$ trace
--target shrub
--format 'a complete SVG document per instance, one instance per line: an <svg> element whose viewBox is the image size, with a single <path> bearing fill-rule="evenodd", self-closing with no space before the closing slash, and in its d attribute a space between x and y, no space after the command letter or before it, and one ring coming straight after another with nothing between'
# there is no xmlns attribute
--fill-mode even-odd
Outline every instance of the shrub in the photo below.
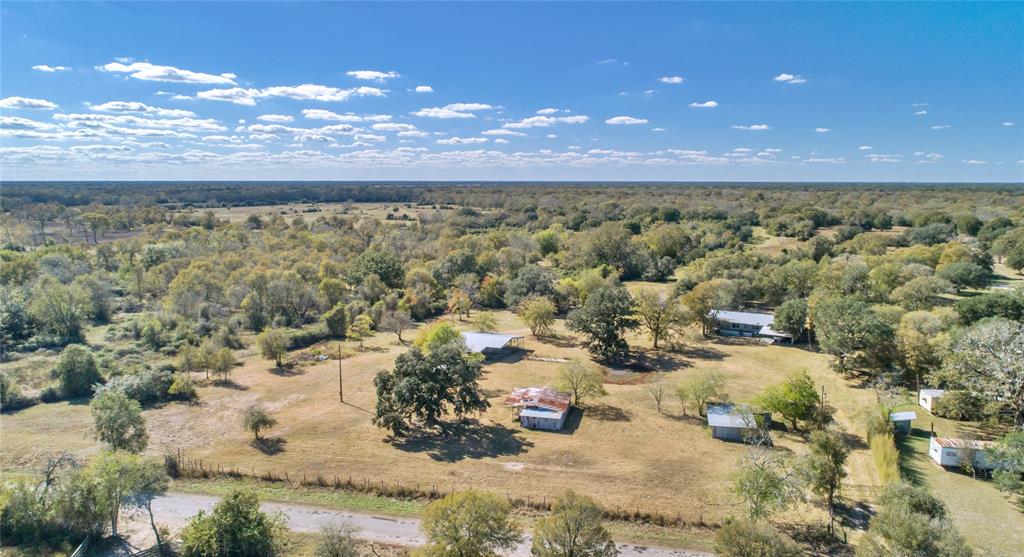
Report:
<svg viewBox="0 0 1024 557"><path fill-rule="evenodd" d="M803 554L801 550L793 541L776 531L769 525L756 523L744 520L738 520L730 519L725 522L715 536L715 551L721 557L797 557Z"/></svg>
<svg viewBox="0 0 1024 557"><path fill-rule="evenodd" d="M984 401L977 396L967 391L947 391L943 397L936 399L935 408L935 414L950 419L962 421L971 421L983 419L983 413Z"/></svg>
<svg viewBox="0 0 1024 557"><path fill-rule="evenodd" d="M887 485L899 481L900 477L899 462L899 453L895 443L894 437L890 434L884 434L882 435L873 435L870 441L870 448L883 485Z"/></svg>
<svg viewBox="0 0 1024 557"><path fill-rule="evenodd" d="M169 390L174 381L173 375L170 371L158 370L144 370L133 374L119 376L112 379L106 384L96 389L97 393L109 390L119 390L125 393L128 397L137 401L141 404L149 404L168 399Z"/></svg>
<svg viewBox="0 0 1024 557"><path fill-rule="evenodd" d="M91 352L87 347L80 345L69 345L62 352L59 360L51 374L59 380L62 393L67 397L78 397L90 395L94 384L103 383L103 379L98 370L96 362Z"/></svg>

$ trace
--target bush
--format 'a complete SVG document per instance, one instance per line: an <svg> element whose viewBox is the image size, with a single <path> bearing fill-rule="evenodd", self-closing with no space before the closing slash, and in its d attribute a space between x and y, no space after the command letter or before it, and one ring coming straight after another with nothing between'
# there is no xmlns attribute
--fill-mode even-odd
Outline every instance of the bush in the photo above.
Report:
<svg viewBox="0 0 1024 557"><path fill-rule="evenodd" d="M95 384L102 384L104 381L98 370L96 362L91 352L87 347L80 345L69 345L62 352L59 360L51 374L59 380L61 391L65 397L73 398L90 395Z"/></svg>
<svg viewBox="0 0 1024 557"><path fill-rule="evenodd" d="M776 531L770 526L743 520L730 519L725 522L715 536L715 551L721 557L797 557L803 554L801 550L793 541Z"/></svg>
<svg viewBox="0 0 1024 557"><path fill-rule="evenodd" d="M950 419L961 421L975 421L984 418L983 413L984 401L979 397L967 391L947 391L944 396L937 399L935 405L935 414Z"/></svg>
<svg viewBox="0 0 1024 557"><path fill-rule="evenodd" d="M900 480L899 459L899 453L895 443L894 437L890 434L874 435L870 441L870 448L883 485L891 484Z"/></svg>
<svg viewBox="0 0 1024 557"><path fill-rule="evenodd" d="M128 397L137 401L141 404L149 404L167 399L169 395L169 390L174 381L173 373L163 370L144 370L133 374L119 376L112 379L106 384L96 389L96 394L108 390L119 390L125 393Z"/></svg>
<svg viewBox="0 0 1024 557"><path fill-rule="evenodd" d="M10 379L6 374L0 373L0 410L5 411L12 411L22 409L36 404L38 401L32 398L23 396L19 386Z"/></svg>

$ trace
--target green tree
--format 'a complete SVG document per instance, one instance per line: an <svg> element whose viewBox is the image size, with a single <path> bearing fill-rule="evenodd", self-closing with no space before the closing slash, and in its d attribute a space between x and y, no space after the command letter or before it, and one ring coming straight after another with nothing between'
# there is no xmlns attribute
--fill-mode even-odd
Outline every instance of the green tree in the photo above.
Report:
<svg viewBox="0 0 1024 557"><path fill-rule="evenodd" d="M956 261L951 263L940 265L936 271L936 277L947 281L953 285L958 295L963 288L980 287L987 285L989 275L989 271L975 263L967 261Z"/></svg>
<svg viewBox="0 0 1024 557"><path fill-rule="evenodd" d="M588 296L582 307L571 312L568 317L569 329L584 335L583 345L597 357L610 363L620 363L629 356L629 347L624 337L625 332L634 328L639 324L633 316L634 308L633 299L623 286L600 286Z"/></svg>
<svg viewBox="0 0 1024 557"><path fill-rule="evenodd" d="M331 525L322 526L315 552L316 557L360 557L360 553L358 549L358 543L355 537L356 529L348 524L343 524L339 526Z"/></svg>
<svg viewBox="0 0 1024 557"><path fill-rule="evenodd" d="M483 411L490 405L482 393L478 382L481 375L480 356L466 352L460 343L451 342L432 347L427 353L417 346L396 358L393 370L379 372L374 381L377 393L377 403L373 423L400 435L406 431L413 420L418 420L430 427L440 425L442 416L450 412L460 419L466 414Z"/></svg>
<svg viewBox="0 0 1024 557"><path fill-rule="evenodd" d="M118 536L118 521L122 508L131 507L141 507L149 510L152 499L166 490L168 480L161 463L145 459L135 454L117 451L102 452L91 460L85 472L95 487L93 494L97 507L104 510L110 522L112 536Z"/></svg>
<svg viewBox="0 0 1024 557"><path fill-rule="evenodd" d="M948 518L945 506L924 488L898 482L887 487L878 500L879 512L872 518L868 531L857 546L856 557L888 557L896 555L925 555L939 557L970 557L973 553Z"/></svg>
<svg viewBox="0 0 1024 557"><path fill-rule="evenodd" d="M402 336L403 332L415 326L415 322L409 312L405 310L399 309L392 311L385 311L381 316L378 328L383 331L391 332L397 335L399 342L404 343ZM478 320L485 314L478 314Z"/></svg>
<svg viewBox="0 0 1024 557"><path fill-rule="evenodd" d="M272 556L278 553L286 530L284 515L261 512L255 491L247 490L233 490L224 496L213 508L212 512L199 511L188 523L181 533L181 550L184 557Z"/></svg>
<svg viewBox="0 0 1024 557"><path fill-rule="evenodd" d="M519 315L528 326L534 336L540 337L550 334L555 320L555 315L557 311L555 304L545 297L532 297L523 300L519 305Z"/></svg>
<svg viewBox="0 0 1024 557"><path fill-rule="evenodd" d="M509 550L517 544L521 537L521 529L511 516L511 506L505 499L488 493L470 490L452 494L429 505L423 512L422 527L428 541L424 554L434 557L490 557L500 550Z"/></svg>
<svg viewBox="0 0 1024 557"><path fill-rule="evenodd" d="M679 300L665 293L651 289L643 289L637 295L637 317L640 324L646 330L652 341L654 349L658 349L659 341L665 340L685 322L685 311Z"/></svg>
<svg viewBox="0 0 1024 557"><path fill-rule="evenodd" d="M813 417L820 401L817 390L809 374L806 370L791 372L785 381L769 388L758 397L757 403L768 411L782 415L785 420L789 421L794 431L799 431L799 422Z"/></svg>
<svg viewBox="0 0 1024 557"><path fill-rule="evenodd" d="M32 291L29 313L42 329L55 335L65 342L79 342L83 340L83 323L90 315L91 304L89 294L79 285L64 285L51 276L45 274L36 284Z"/></svg>
<svg viewBox="0 0 1024 557"><path fill-rule="evenodd" d="M720 557L800 557L804 553L797 544L775 530L768 524L751 522L746 520L727 519L715 536L715 552Z"/></svg>
<svg viewBox="0 0 1024 557"><path fill-rule="evenodd" d="M136 401L130 398L122 391L118 389L106 389L94 397L90 404L90 410L93 417L96 437L109 445L112 449L138 453L145 449L148 443L148 435L144 418L141 411L141 405Z"/></svg>
<svg viewBox="0 0 1024 557"><path fill-rule="evenodd" d="M736 285L728 279L713 279L699 283L688 292L682 296L681 300L684 306L688 309L691 322L700 324L704 335L709 335L714 326L715 321L712 315L712 311L729 305L733 300L736 294Z"/></svg>
<svg viewBox="0 0 1024 557"><path fill-rule="evenodd" d="M682 382L677 388L677 394L685 409L688 403L692 402L700 416L705 416L705 408L708 402L725 395L724 390L724 378L718 371L705 370Z"/></svg>
<svg viewBox="0 0 1024 557"><path fill-rule="evenodd" d="M532 555L539 557L613 557L618 555L618 551L609 533L602 523L600 506L591 498L576 493L570 490L561 495L554 503L551 515L538 519L533 528Z"/></svg>
<svg viewBox="0 0 1024 557"><path fill-rule="evenodd" d="M774 314L772 327L778 330L789 334L794 342L803 335L807 325L808 305L805 299L799 298L785 301L775 310Z"/></svg>
<svg viewBox="0 0 1024 557"><path fill-rule="evenodd" d="M359 342L360 347L362 347L365 339L371 336L373 322L371 317L365 314L359 314L352 322L349 326L346 333L346 337Z"/></svg>
<svg viewBox="0 0 1024 557"><path fill-rule="evenodd" d="M259 435L260 431L272 427L277 424L277 420L268 414L265 408L258 404L252 404L246 408L243 414L243 427L254 434L254 440L258 442L260 439Z"/></svg>
<svg viewBox="0 0 1024 557"><path fill-rule="evenodd" d="M802 469L807 485L811 492L825 498L830 518L828 530L831 534L833 530L835 497L841 487L842 481L847 475L845 467L849 451L842 434L836 431L828 430L819 430L812 433L810 439L810 453L805 457Z"/></svg>
<svg viewBox="0 0 1024 557"><path fill-rule="evenodd" d="M63 349L58 361L51 373L59 381L61 392L68 397L79 397L91 395L94 385L104 383L104 379L99 373L96 362L90 350L85 345L69 345Z"/></svg>
<svg viewBox="0 0 1024 557"><path fill-rule="evenodd" d="M442 346L454 343L459 344L462 338L460 333L448 323L437 323L432 326L423 328L418 334L413 344L417 347L429 352Z"/></svg>
<svg viewBox="0 0 1024 557"><path fill-rule="evenodd" d="M843 373L850 371L851 367L863 363L862 355L866 352L873 351L880 353L884 352L883 345L892 341L894 335L891 327L864 302L856 299L842 296L832 296L819 301L814 308L812 315L813 326L822 350L836 358L835 367Z"/></svg>
<svg viewBox="0 0 1024 557"><path fill-rule="evenodd" d="M474 321L474 325L480 332L492 332L496 331L498 326L496 317L493 312L488 311L484 311L478 313Z"/></svg>
<svg viewBox="0 0 1024 557"><path fill-rule="evenodd" d="M986 401L1001 405L1008 409L1018 427L1024 426L1024 324L1003 319L990 319L978 323L965 331L953 342L942 369L936 376L952 385L972 393Z"/></svg>
<svg viewBox="0 0 1024 557"><path fill-rule="evenodd" d="M258 336L256 340L262 357L268 359L273 359L277 368L283 367L283 359L287 354L290 343L290 337L286 331L279 329L267 329Z"/></svg>
<svg viewBox="0 0 1024 557"><path fill-rule="evenodd" d="M988 451L987 460L997 466L994 476L996 486L1003 491L1017 496L1017 506L1024 513L1024 430L1010 431Z"/></svg>
<svg viewBox="0 0 1024 557"><path fill-rule="evenodd" d="M348 327L347 309L343 303L339 302L330 310L324 313L322 318L332 336L337 337L344 338Z"/></svg>
<svg viewBox="0 0 1024 557"><path fill-rule="evenodd" d="M762 447L756 447L751 449L741 461L733 477L733 492L742 499L747 509L748 517L752 520L768 519L773 513L784 510L799 498L799 488L790 462Z"/></svg>
<svg viewBox="0 0 1024 557"><path fill-rule="evenodd" d="M579 406L585 398L596 396L603 396L607 393L603 386L603 376L600 371L576 361L571 361L562 366L559 372L557 387L561 390L569 392L572 396L573 404Z"/></svg>

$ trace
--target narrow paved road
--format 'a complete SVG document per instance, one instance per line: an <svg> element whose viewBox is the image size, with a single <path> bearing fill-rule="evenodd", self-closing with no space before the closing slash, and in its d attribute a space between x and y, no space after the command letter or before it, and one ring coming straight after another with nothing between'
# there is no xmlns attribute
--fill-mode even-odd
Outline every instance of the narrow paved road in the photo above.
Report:
<svg viewBox="0 0 1024 557"><path fill-rule="evenodd" d="M367 540L407 546L415 546L423 544L425 540L419 528L420 520L410 518L394 518L326 509L322 508L284 503L266 502L261 505L265 511L284 513L291 530L299 532L316 532L326 525L348 523L359 529L357 536ZM176 493L171 493L153 500L153 511L158 521L179 527L200 510L210 510L219 499L212 496ZM621 557L712 557L708 553L667 549L625 544L619 544ZM530 539L528 534L515 550L508 555L514 557L524 557L530 555Z"/></svg>

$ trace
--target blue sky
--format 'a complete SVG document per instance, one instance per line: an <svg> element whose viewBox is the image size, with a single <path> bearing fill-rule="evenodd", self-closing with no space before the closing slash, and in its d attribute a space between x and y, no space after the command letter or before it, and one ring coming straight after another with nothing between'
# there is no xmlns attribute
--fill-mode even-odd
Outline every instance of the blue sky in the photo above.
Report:
<svg viewBox="0 0 1024 557"><path fill-rule="evenodd" d="M722 3L376 3L3 3L0 7L0 170L4 179L166 179L637 180L1024 181L1024 4Z"/></svg>

